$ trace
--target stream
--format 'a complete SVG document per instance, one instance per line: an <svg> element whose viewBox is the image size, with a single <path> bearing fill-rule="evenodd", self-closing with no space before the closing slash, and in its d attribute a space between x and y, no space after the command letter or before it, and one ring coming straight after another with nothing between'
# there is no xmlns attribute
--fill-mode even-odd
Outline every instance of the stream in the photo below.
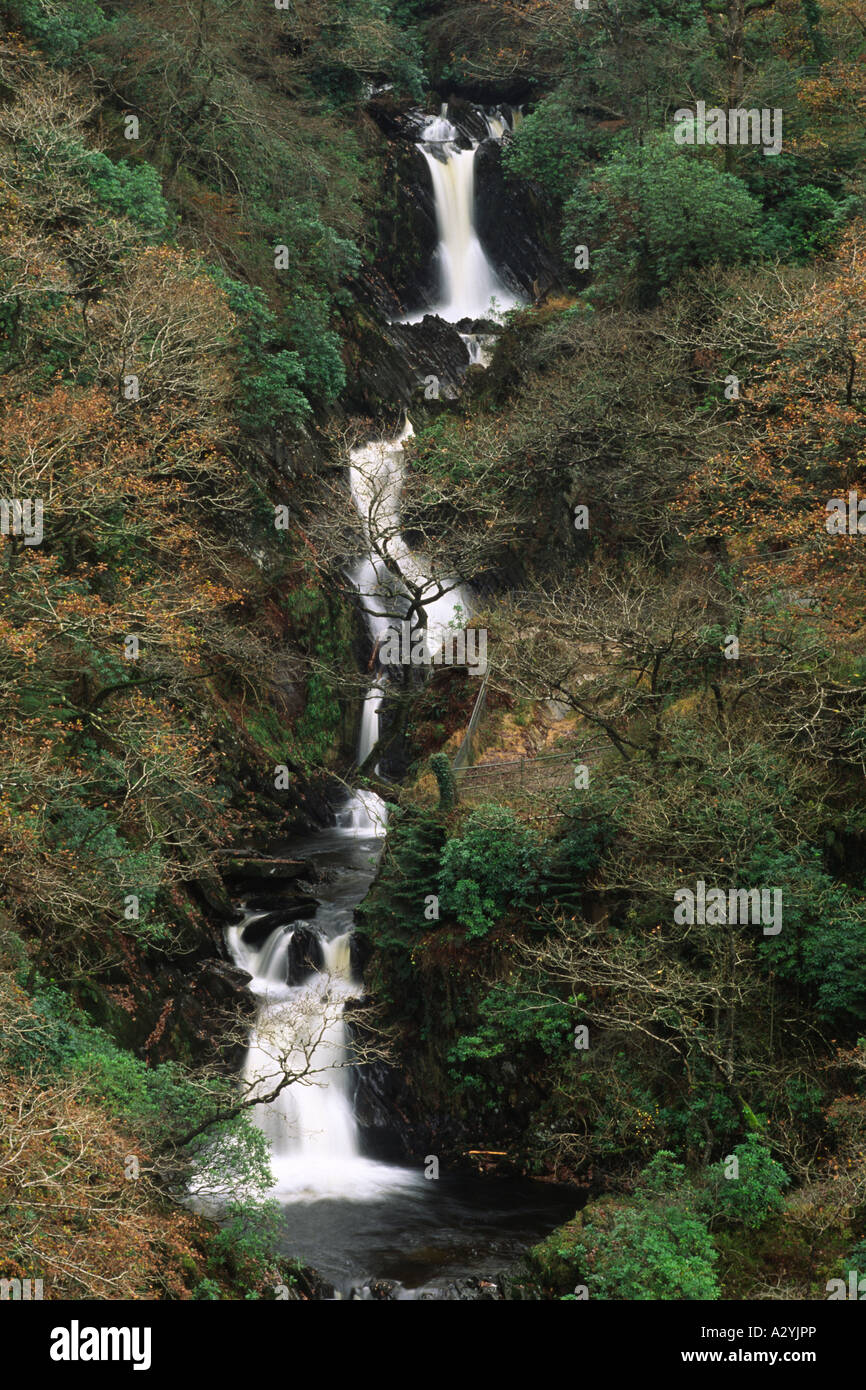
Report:
<svg viewBox="0 0 866 1390"><path fill-rule="evenodd" d="M291 855L312 860L320 874L314 890L319 904L311 919L276 925L263 941L253 929L259 914L251 912L227 931L227 946L236 964L250 973L258 1010L243 1070L244 1081L262 1095L270 1093L284 1071L306 1073L252 1111L270 1143L275 1196L285 1211L283 1253L309 1264L334 1287L337 1298L458 1299L498 1296L495 1288L528 1247L575 1213L577 1193L542 1182L447 1175L428 1179L421 1159L414 1167L384 1163L364 1154L353 1109L354 1077L344 1005L363 990L353 975L350 942L355 910L368 891L385 840L386 804L371 791L355 790L336 814L336 825L291 845ZM474 148L462 148L444 110L424 123L418 145L431 171L440 243L437 254L439 301L405 322L433 313L452 323L495 318L518 303L486 257L474 225ZM351 570L374 645L409 605L371 537L387 536L387 558L422 591L427 577L423 556L412 554L398 532L404 444L413 432L408 418L396 438L370 441L350 452L349 489L370 544L370 553ZM453 620L462 627L472 608L471 595L455 576L453 587L424 602L427 646L434 652ZM375 748L385 676L376 676L366 694L356 757L360 766ZM465 334L471 361L487 365L491 334ZM501 115L481 112L491 138L501 139L507 128Z"/></svg>

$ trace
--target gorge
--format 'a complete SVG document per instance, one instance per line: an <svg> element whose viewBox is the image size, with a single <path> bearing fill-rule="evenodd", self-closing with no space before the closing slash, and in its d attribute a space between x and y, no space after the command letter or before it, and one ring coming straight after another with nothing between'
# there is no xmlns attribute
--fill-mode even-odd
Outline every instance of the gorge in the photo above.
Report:
<svg viewBox="0 0 866 1390"><path fill-rule="evenodd" d="M866 62L865 0L574 3L558 0L0 0L0 682L5 757L0 788L0 1300L145 1302L191 1325L232 1303L222 1335L183 1338L190 1351L248 1350L258 1304L345 1301L592 1301L596 1329L608 1303L719 1305L824 1300L866 1262L866 860L863 528L828 525L840 499L865 497L866 137L858 113ZM725 143L684 138L687 112L745 112Z"/></svg>
<svg viewBox="0 0 866 1390"><path fill-rule="evenodd" d="M244 935L258 920L255 911L227 931L227 946L236 965L249 973L259 1008L242 1074L247 1085L268 1093L283 1074L299 1076L272 1101L256 1106L252 1114L270 1142L275 1194L285 1213L285 1253L305 1259L336 1288L336 1297L407 1299L502 1297L503 1276L531 1243L572 1212L576 1199L566 1190L441 1173L435 1154L409 1168L365 1157L353 1111L354 1077L352 1044L343 1006L364 991L352 964L351 938L355 907L370 885L387 831L387 804L372 790L354 790L336 813L335 827L290 846L291 854L329 869L329 879L314 917L280 926L248 945ZM372 552L348 571L360 598L374 651L394 645L405 663L420 641L423 666L471 616L472 600L460 578L433 576L400 536L400 502L404 467L403 444L414 435L408 416L399 435L353 448L349 460L349 489ZM500 280L477 235L473 169L478 140L461 149L444 102L440 114L421 120L419 148L430 171L440 242L436 253L437 291L434 303L404 320L419 323L429 314L455 325L467 320L494 321L521 301ZM387 663L364 695L357 754L358 767L367 763L378 737L378 715L388 684ZM298 930L318 940L320 966L299 977L290 962L291 941ZM496 335L465 333L470 363L483 364ZM509 127L500 112L472 111L492 139L501 140ZM412 606L403 579L409 580L418 599Z"/></svg>

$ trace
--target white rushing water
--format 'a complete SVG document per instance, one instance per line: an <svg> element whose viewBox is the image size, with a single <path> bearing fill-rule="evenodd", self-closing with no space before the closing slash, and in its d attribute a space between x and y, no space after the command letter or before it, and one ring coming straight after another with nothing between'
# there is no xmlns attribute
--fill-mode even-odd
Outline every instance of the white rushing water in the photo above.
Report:
<svg viewBox="0 0 866 1390"><path fill-rule="evenodd" d="M461 149L457 141L458 132L448 120L444 108L441 115L430 119L417 146L427 163L432 179L439 240L437 256L440 279L439 300L435 305L407 316L406 322L419 322L428 312L453 323L463 319L496 318L522 301L504 285L486 256L476 231L474 166L477 143L468 149ZM485 117L491 137L502 138L507 128L501 115L489 115Z"/></svg>
<svg viewBox="0 0 866 1390"><path fill-rule="evenodd" d="M328 913L321 928L314 921L278 927L257 945L244 940L244 929L255 921L256 913L228 930L228 946L237 965L250 972L259 1006L242 1077L257 1097L279 1093L255 1107L252 1114L270 1142L275 1195L295 1203L335 1197L363 1201L418 1184L421 1174L361 1156L352 1105L349 1036L343 1013L346 1002L360 993L351 973L350 938L353 911L359 898L350 898ZM400 501L404 475L404 445L414 432L408 417L399 436L370 442L350 451L350 492L366 535L370 553L352 570L351 579L359 593L373 644L378 643L408 609L408 587L417 591L425 612L427 649L432 656L453 626L465 626L470 604L465 588L445 577L446 594L427 557L412 552L400 533ZM441 306L429 311L452 321L491 316L494 303L500 312L518 303L490 266L474 228L474 149L460 150L455 129L443 114L428 121L420 146L431 169L440 237ZM357 839L374 853L385 832L385 803L370 790L352 792L329 837ZM371 754L379 735L379 713L385 687L381 676L371 684L363 703L357 753L359 765ZM322 964L298 984L289 983L292 939L301 929L319 938ZM486 365L494 336L466 334L470 360ZM489 133L500 139L507 126L499 115L486 116ZM369 882L369 873L358 889L362 896ZM286 1074L296 1078L279 1087Z"/></svg>
<svg viewBox="0 0 866 1390"><path fill-rule="evenodd" d="M470 365L480 365L486 368L490 364L498 335L492 333L488 334L460 333L459 336L466 346L469 356Z"/></svg>
<svg viewBox="0 0 866 1390"><path fill-rule="evenodd" d="M259 914L250 914L238 925L228 929L228 945L235 962L253 976L250 986L259 1006L243 1070L243 1081L253 1095L272 1098L254 1108L252 1117L269 1139L275 1196L295 1203L332 1198L364 1202L420 1182L420 1173L369 1159L360 1153L351 1092L352 1075L350 1041L344 1015L345 1004L361 992L352 977L350 939L352 906L338 902L330 910L331 921L349 928L332 936L317 931L315 920L279 927L258 944L244 942L244 930ZM373 841L385 833L384 803L373 792L354 792L329 836ZM289 984L292 939L299 930L317 935L322 956L321 969L311 970L301 983ZM273 1095L287 1075L294 1078Z"/></svg>
<svg viewBox="0 0 866 1390"><path fill-rule="evenodd" d="M387 558L419 597L427 619L427 649L431 655L441 646L453 623L464 624L469 612L469 597L453 576L436 574L425 557L411 551L400 533L400 499L404 474L404 443L415 433L408 417L400 434L392 439L372 441L350 451L349 481L353 501L373 552L355 568L351 578L360 594L373 643L377 643L400 618L406 606L406 588L386 564ZM376 700L375 689L368 693L368 702ZM364 757L371 750L372 742L365 748ZM362 745L365 738L362 720Z"/></svg>

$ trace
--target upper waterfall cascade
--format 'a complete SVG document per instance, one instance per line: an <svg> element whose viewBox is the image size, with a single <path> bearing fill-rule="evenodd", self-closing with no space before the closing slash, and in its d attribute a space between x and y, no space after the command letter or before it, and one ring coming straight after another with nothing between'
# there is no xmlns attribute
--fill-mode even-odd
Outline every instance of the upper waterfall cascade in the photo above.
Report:
<svg viewBox="0 0 866 1390"><path fill-rule="evenodd" d="M502 282L484 251L476 231L474 166L477 141L468 149L460 148L457 128L448 120L444 107L442 114L430 118L417 145L429 168L432 180L439 239L437 258L440 282L438 303L406 317L406 322L418 322L427 314L434 314L454 324L463 319L497 318L522 301ZM508 129L504 116L496 112L485 116L489 137L500 140Z"/></svg>

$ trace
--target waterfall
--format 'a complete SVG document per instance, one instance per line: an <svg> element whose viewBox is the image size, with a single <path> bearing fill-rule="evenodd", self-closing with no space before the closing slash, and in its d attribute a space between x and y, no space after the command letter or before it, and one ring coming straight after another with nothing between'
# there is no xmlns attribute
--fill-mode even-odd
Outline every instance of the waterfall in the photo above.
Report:
<svg viewBox="0 0 866 1390"><path fill-rule="evenodd" d="M338 910L348 929L326 937L314 921L278 928L259 945L246 943L243 931L259 914L250 914L227 932L227 943L235 963L253 976L250 987L259 1005L241 1077L251 1096L271 1097L253 1108L253 1119L270 1141L273 1195L295 1202L325 1199L370 1200L392 1191L418 1184L419 1173L361 1156L351 1094L351 1051L344 1011L346 1002L360 995L360 987L352 978L350 940L352 908ZM358 791L339 815L335 834L372 841L384 834L384 805L373 792ZM291 944L301 928L318 936L322 953L322 969L312 970L301 984L289 985ZM273 1095L288 1074L296 1077Z"/></svg>
<svg viewBox="0 0 866 1390"><path fill-rule="evenodd" d="M457 142L458 132L443 114L430 119L417 146L425 159L431 174L439 239L437 255L440 278L439 304L407 317L406 322L418 322L428 312L449 321L497 317L520 302L501 280L485 254L477 234L475 218L474 164L477 142L469 149L462 149ZM485 116L490 135L500 139L506 128L503 118L497 114Z"/></svg>
<svg viewBox="0 0 866 1390"><path fill-rule="evenodd" d="M506 121L500 112L491 112L485 114L485 119L487 126L488 134L491 138L502 139L508 128Z"/></svg>
<svg viewBox="0 0 866 1390"><path fill-rule="evenodd" d="M384 836L387 818L385 804L376 793L362 788L354 791L343 809L337 813L336 822L339 829L347 829L364 837ZM374 744L371 741L368 753Z"/></svg>
<svg viewBox="0 0 866 1390"><path fill-rule="evenodd" d="M305 1185L310 1176L318 1187L332 1169L349 1163L358 1156L355 1129L343 1068L347 1043L341 1005L351 993L347 964L348 951L338 956L337 945L348 941L345 936L325 944L325 971L314 974L310 983L264 1005L257 1020L244 1067L244 1079L256 1095L269 1093L285 1072L310 1070L313 1084L294 1083L285 1087L275 1099L262 1108L259 1124L271 1141L274 1173L281 1188ZM280 955L274 952L266 979L280 979Z"/></svg>
<svg viewBox="0 0 866 1390"><path fill-rule="evenodd" d="M379 713L384 693L382 680L377 680L367 691L364 698L358 743L357 762L360 767L374 747L379 735Z"/></svg>
<svg viewBox="0 0 866 1390"><path fill-rule="evenodd" d="M352 497L372 550L377 550L352 570L352 580L359 592L373 642L377 643L409 607L406 591L381 557L386 556L399 571L420 593L427 624L426 643L430 655L440 648L453 623L464 624L470 610L467 591L453 580L443 579L450 586L444 594L436 596L442 576L433 576L424 556L412 553L400 534L400 498L404 474L404 444L415 432L407 417L400 435L388 440L372 441L350 451L349 481ZM368 691L363 713L358 759L361 763L375 743L375 722L383 691L378 683Z"/></svg>
<svg viewBox="0 0 866 1390"><path fill-rule="evenodd" d="M258 913L227 929L227 944L236 964L250 973L259 1007L242 1073L250 1095L263 1098L252 1114L270 1142L275 1194L297 1203L332 1197L363 1201L420 1183L420 1172L373 1161L360 1155L350 1088L350 1047L343 1007L361 991L352 978L350 944L353 911L369 882L370 872L352 903L324 904L312 921L278 927L258 946L244 940L244 933ZM371 441L350 451L349 479L352 498L365 532L370 552L348 573L361 599L371 638L376 645L408 610L410 599L398 575L421 591L429 654L439 649L452 624L464 625L469 612L468 594L455 582L446 594L434 598L441 577L432 575L427 557L412 552L400 533L400 501L404 476L404 445L414 431L409 419L393 439ZM481 248L474 221L474 149L460 149L456 130L443 113L427 122L420 147L431 170L438 222L442 304L434 312L451 321L490 316L494 298L500 312L519 302L502 283ZM376 852L385 833L386 805L373 791L359 789L350 794L329 836L350 838ZM385 687L380 676L367 691L362 710L356 759L363 764L378 740L378 718ZM293 939L302 929L318 938L323 964L299 984L290 984ZM470 360L485 365L494 337L466 334ZM498 137L505 131L504 119L498 114L486 117L489 133ZM317 923L320 911L328 927Z"/></svg>
<svg viewBox="0 0 866 1390"><path fill-rule="evenodd" d="M480 365L486 368L490 363L497 338L496 334L490 334L460 333L460 337L467 347L470 365Z"/></svg>

